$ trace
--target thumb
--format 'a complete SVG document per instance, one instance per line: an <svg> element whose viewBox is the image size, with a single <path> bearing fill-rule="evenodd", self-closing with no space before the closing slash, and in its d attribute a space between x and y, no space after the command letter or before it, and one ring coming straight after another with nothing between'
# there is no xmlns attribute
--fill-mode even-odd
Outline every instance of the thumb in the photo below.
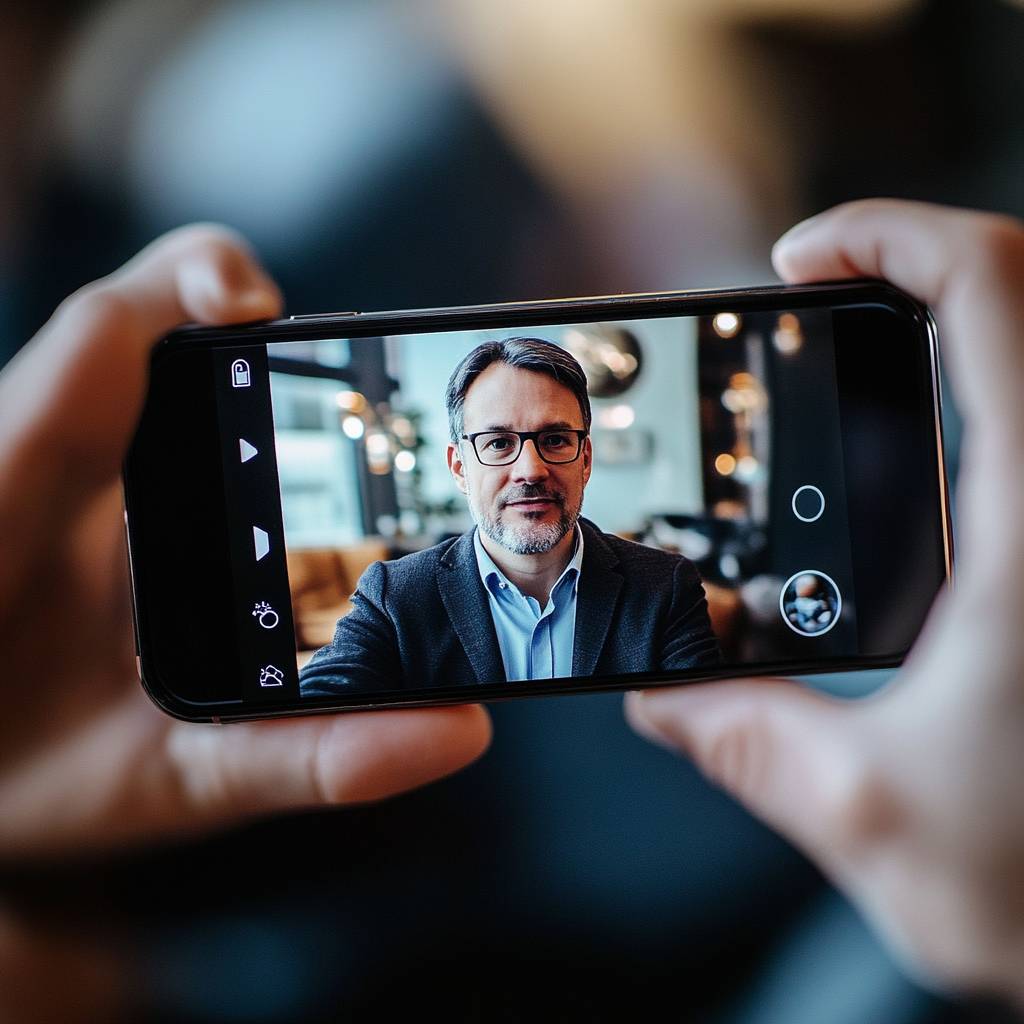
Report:
<svg viewBox="0 0 1024 1024"><path fill-rule="evenodd" d="M477 705L422 709L363 712L216 725L177 722L156 710L137 686L119 702L101 711L93 720L41 757L30 757L0 776L0 866L12 859L98 850L163 836L183 835L285 812L376 801L426 784L455 772L480 756L491 742L491 723L485 710Z"/></svg>
<svg viewBox="0 0 1024 1024"><path fill-rule="evenodd" d="M38 555L32 543L51 545L81 509L115 481L144 399L150 351L159 338L184 321L220 324L267 318L280 313L281 296L239 236L218 225L194 225L171 232L154 242L114 274L86 286L65 301L49 321L0 374L0 534L12 553L0 561L0 592L11 593Z"/></svg>
<svg viewBox="0 0 1024 1024"><path fill-rule="evenodd" d="M857 741L862 708L850 706L785 680L755 679L628 694L626 702L627 719L638 734L687 755L709 779L730 793L757 816L824 865L835 861L851 836L863 833L872 798L866 787L865 745Z"/></svg>
<svg viewBox="0 0 1024 1024"><path fill-rule="evenodd" d="M785 234L775 245L772 256L776 271L789 283L857 277L884 278L934 308L942 327L944 357L949 360L958 402L968 422L995 437L1008 436L1007 417L1020 418L1019 382L1024 373L1024 348L1019 341L1024 310L1024 224L1010 217L905 201L877 199L847 203L806 220Z"/></svg>
<svg viewBox="0 0 1024 1024"><path fill-rule="evenodd" d="M142 404L151 349L161 337L183 322L222 324L267 318L280 313L281 296L240 237L223 226L199 223L163 235L110 276L85 286L63 302L48 322L0 374L0 481L18 459L34 461L36 473L23 473L21 482L40 485L42 493L18 496L21 503L53 496L46 489L59 491L65 500L71 483L88 493L116 476Z"/></svg>

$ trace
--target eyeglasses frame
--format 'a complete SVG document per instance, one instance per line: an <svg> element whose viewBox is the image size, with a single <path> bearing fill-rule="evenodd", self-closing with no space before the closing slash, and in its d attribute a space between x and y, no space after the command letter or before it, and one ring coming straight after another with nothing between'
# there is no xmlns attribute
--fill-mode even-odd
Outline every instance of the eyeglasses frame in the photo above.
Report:
<svg viewBox="0 0 1024 1024"><path fill-rule="evenodd" d="M479 464L488 468L498 468L514 465L522 453L528 440L532 440L539 458L549 465L570 465L578 461L583 451L585 440L591 432L587 429L550 427L537 431L491 430L476 431L470 434L461 434L460 439L469 441ZM510 434L519 437L520 446L514 458L507 462L495 463L485 463L475 445L475 438L489 434ZM578 441L577 452L572 459L561 462L548 460L541 451L537 442L541 434L554 433L576 434Z"/></svg>

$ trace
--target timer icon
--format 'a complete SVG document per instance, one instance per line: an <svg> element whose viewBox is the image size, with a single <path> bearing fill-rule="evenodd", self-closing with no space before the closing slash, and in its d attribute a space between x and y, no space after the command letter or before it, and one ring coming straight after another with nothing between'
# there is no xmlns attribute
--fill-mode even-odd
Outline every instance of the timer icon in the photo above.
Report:
<svg viewBox="0 0 1024 1024"><path fill-rule="evenodd" d="M253 617L257 618L260 626L265 629L269 630L275 628L279 622L279 615L267 602L261 601L256 604L252 613Z"/></svg>

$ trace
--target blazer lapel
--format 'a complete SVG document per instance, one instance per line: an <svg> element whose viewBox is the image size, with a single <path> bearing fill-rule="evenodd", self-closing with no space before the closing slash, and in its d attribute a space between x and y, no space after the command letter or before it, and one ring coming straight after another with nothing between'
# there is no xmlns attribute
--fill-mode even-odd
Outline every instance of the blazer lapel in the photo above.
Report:
<svg viewBox="0 0 1024 1024"><path fill-rule="evenodd" d="M616 568L618 560L603 538L602 534L587 521L580 520L584 535L584 549L582 566L578 582L573 654L573 676L592 676L606 642L609 629L623 581L622 575Z"/></svg>
<svg viewBox="0 0 1024 1024"><path fill-rule="evenodd" d="M465 651L478 683L500 682L505 680L505 673L497 636L490 611L487 594L479 574L471 532L459 538L448 550L437 565L437 580L440 594L453 628Z"/></svg>

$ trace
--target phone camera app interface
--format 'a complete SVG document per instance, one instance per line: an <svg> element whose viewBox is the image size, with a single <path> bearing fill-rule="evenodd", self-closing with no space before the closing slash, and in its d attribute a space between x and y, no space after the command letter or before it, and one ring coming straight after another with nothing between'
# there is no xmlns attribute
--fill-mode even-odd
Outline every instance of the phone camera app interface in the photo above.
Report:
<svg viewBox="0 0 1024 1024"><path fill-rule="evenodd" d="M248 699L270 699L284 690L313 699L530 680L696 672L717 666L857 656L857 630L831 311L803 310L735 313L294 342L220 350L215 358L227 503L235 531L233 558L240 636L250 661Z"/></svg>

